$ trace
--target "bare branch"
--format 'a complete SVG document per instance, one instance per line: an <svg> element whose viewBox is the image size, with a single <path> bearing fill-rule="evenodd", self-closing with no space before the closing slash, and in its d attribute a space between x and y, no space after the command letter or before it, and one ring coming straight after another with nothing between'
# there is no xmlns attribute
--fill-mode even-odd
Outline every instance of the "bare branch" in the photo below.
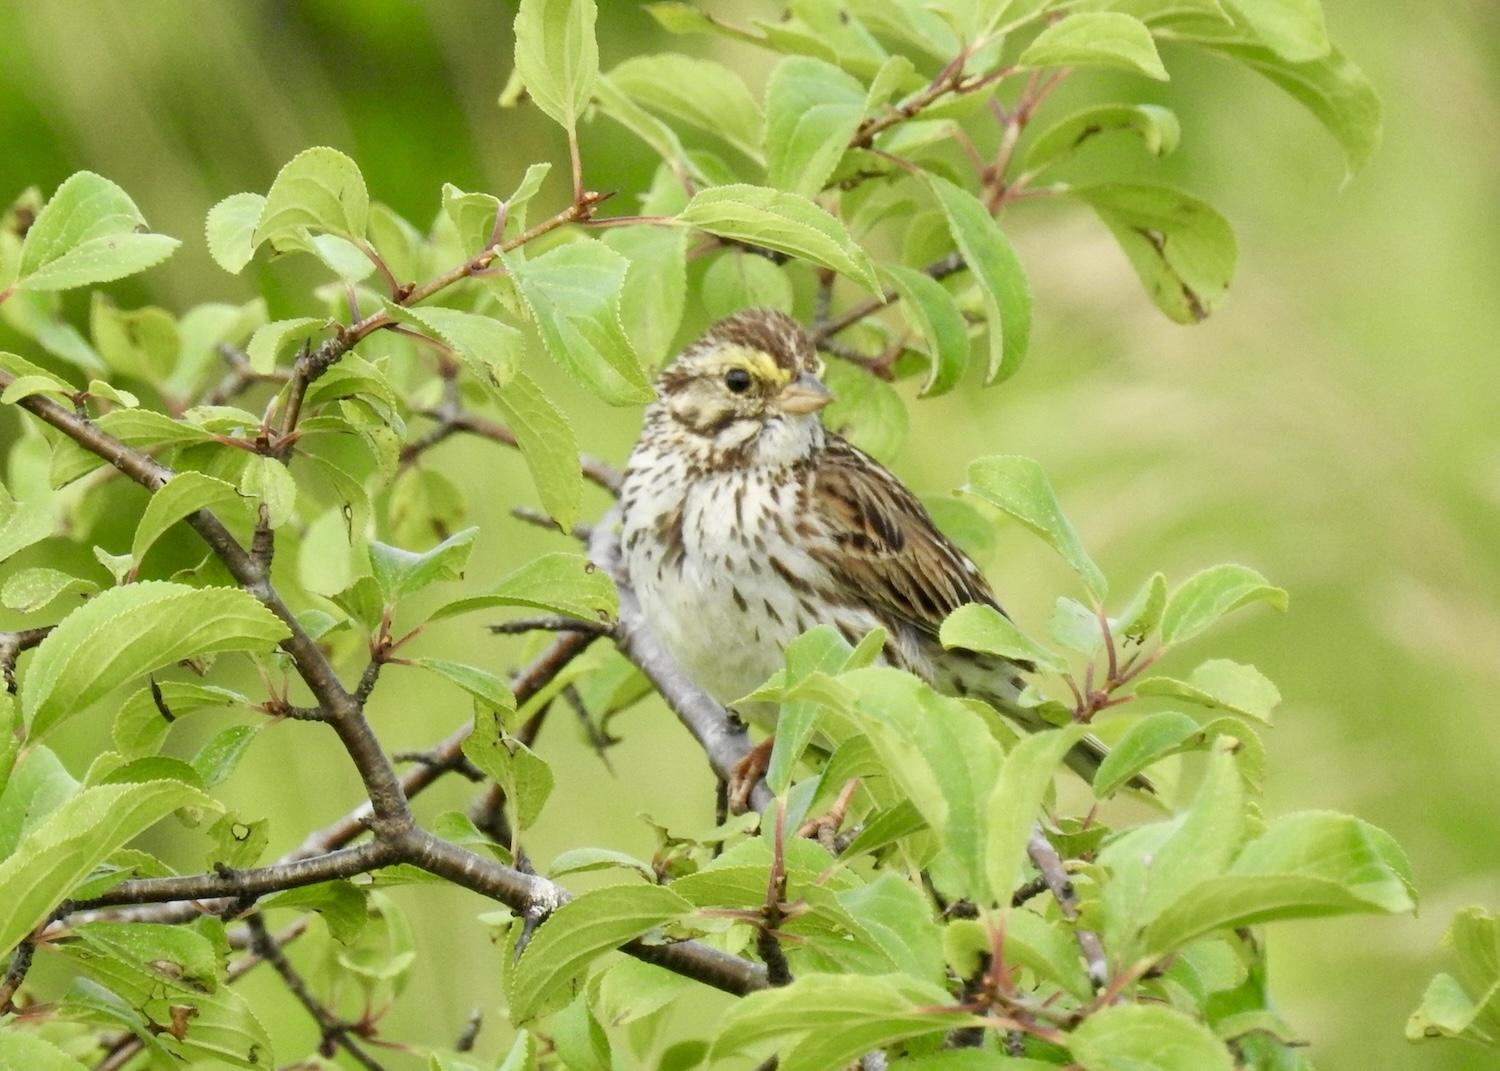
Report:
<svg viewBox="0 0 1500 1071"><path fill-rule="evenodd" d="M6 973L0 981L0 1015L9 1014L13 1009L13 1000L28 972L32 962L36 946L34 941L29 937L20 942L16 948Z"/></svg>
<svg viewBox="0 0 1500 1071"><path fill-rule="evenodd" d="M22 652L38 646L52 630L53 626L45 626L17 631L0 631L0 676L3 676L4 686L7 692L15 695L17 688L14 673L17 659Z"/></svg>
<svg viewBox="0 0 1500 1071"><path fill-rule="evenodd" d="M424 410L422 415L436 422L436 426L417 439L403 447L399 456L401 462L410 463L423 453L457 433L467 433L518 450L519 443L514 433L505 426L461 409L446 407ZM623 475L618 469L599 459L588 455L581 455L580 459L583 476L614 495L618 494Z"/></svg>
<svg viewBox="0 0 1500 1071"><path fill-rule="evenodd" d="M400 851L386 840L374 840L358 846L260 868L157 878L130 879L92 899L66 903L61 910L67 913L86 911L117 905L256 897L283 890L352 876L400 861Z"/></svg>
<svg viewBox="0 0 1500 1071"><path fill-rule="evenodd" d="M1057 902L1065 918L1076 922L1078 915L1078 898L1061 858L1039 825L1034 827L1027 845L1028 854ZM1096 990L1102 988L1109 980L1109 968L1104 951L1097 934L1090 930L1079 928L1075 930L1078 943L1086 961L1089 978Z"/></svg>
<svg viewBox="0 0 1500 1071"><path fill-rule="evenodd" d="M332 1046L336 1044L346 1050L354 1060L369 1071L384 1071L383 1067L350 1037L350 1025L341 1020L311 992L305 981L288 960L277 940L266 929L264 923L258 914L251 914L246 920L250 935L252 949L276 970L289 990L310 1014L321 1030L323 1041L320 1051L324 1057L332 1056Z"/></svg>
<svg viewBox="0 0 1500 1071"><path fill-rule="evenodd" d="M518 619L513 621L492 624L487 627L491 633L501 635L514 635L537 631L564 632L573 632L597 636L607 634L611 629L603 623L576 618L557 616L549 616Z"/></svg>

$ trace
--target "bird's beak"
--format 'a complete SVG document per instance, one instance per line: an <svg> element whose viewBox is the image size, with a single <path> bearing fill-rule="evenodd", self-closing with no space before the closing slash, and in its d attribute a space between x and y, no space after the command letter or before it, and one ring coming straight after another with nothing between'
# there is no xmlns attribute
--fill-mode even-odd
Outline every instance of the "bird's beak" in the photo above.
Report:
<svg viewBox="0 0 1500 1071"><path fill-rule="evenodd" d="M834 401L834 395L820 380L808 373L803 372L792 381L776 396L776 404L783 412L800 416L818 411Z"/></svg>

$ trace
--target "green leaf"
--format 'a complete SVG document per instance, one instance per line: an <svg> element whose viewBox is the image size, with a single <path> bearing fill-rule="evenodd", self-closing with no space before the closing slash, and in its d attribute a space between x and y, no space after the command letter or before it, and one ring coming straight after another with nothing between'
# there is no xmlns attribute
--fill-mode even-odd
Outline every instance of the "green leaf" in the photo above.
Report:
<svg viewBox="0 0 1500 1071"><path fill-rule="evenodd" d="M243 500L234 486L201 473L188 471L176 474L150 498L138 524L130 553L136 566L140 564L146 551L174 524L199 510L219 508L228 505L239 505Z"/></svg>
<svg viewBox="0 0 1500 1071"><path fill-rule="evenodd" d="M1177 1010L1161 1005L1124 1004L1107 1007L1089 1016L1068 1036L1067 1047L1083 1071L1233 1071L1234 1063L1225 1045L1205 1027Z"/></svg>
<svg viewBox="0 0 1500 1071"><path fill-rule="evenodd" d="M128 311L118 310L102 293L95 293L91 308L90 327L99 355L114 372L159 384L169 376L179 356L180 338L175 319L163 309L151 307Z"/></svg>
<svg viewBox="0 0 1500 1071"><path fill-rule="evenodd" d="M260 455L251 456L240 478L238 492L266 508L268 521L272 528L279 528L292 518L297 498L297 485L286 464L277 459Z"/></svg>
<svg viewBox="0 0 1500 1071"><path fill-rule="evenodd" d="M1091 66L1115 67L1133 71L1154 79L1166 80L1168 76L1158 54L1149 29L1137 18L1118 12L1078 12L1047 26L1022 53L1017 62L1021 68Z"/></svg>
<svg viewBox="0 0 1500 1071"><path fill-rule="evenodd" d="M588 963L603 954L691 910L691 905L675 892L661 886L619 885L591 891L560 907L538 929L516 964L510 987L510 1010L514 1022L530 1020L549 998L569 983Z"/></svg>
<svg viewBox="0 0 1500 1071"><path fill-rule="evenodd" d="M1087 554L1076 531L1061 510L1052 487L1043 469L1032 459L1011 455L980 458L971 463L968 470L968 481L962 490L992 505L1013 517L1053 547L1081 577L1091 594L1101 600L1107 592L1107 583L1102 573Z"/></svg>
<svg viewBox="0 0 1500 1071"><path fill-rule="evenodd" d="M255 331L248 344L246 352L253 371L264 375L275 371L278 354L290 344L315 337L329 326L329 321L312 317L301 317L267 323Z"/></svg>
<svg viewBox="0 0 1500 1071"><path fill-rule="evenodd" d="M820 192L842 157L863 116L866 99L866 87L834 65L813 57L793 56L782 60L772 72L766 90L766 119L764 135L768 181L771 186L810 197Z"/></svg>
<svg viewBox="0 0 1500 1071"><path fill-rule="evenodd" d="M30 831L78 790L78 783L65 769L53 751L43 744L28 749L18 760L13 749L8 761L7 780L0 794L0 859L11 855L23 836ZM14 697L0 692L13 746L18 749L20 739L16 733L18 718Z"/></svg>
<svg viewBox="0 0 1500 1071"><path fill-rule="evenodd" d="M44 567L36 567L18 571L10 576L0 588L0 606L22 613L30 613L41 609L66 594L92 595L99 590L96 583L58 570ZM0 539L4 530L0 527Z"/></svg>
<svg viewBox="0 0 1500 1071"><path fill-rule="evenodd" d="M977 902L989 887L984 864L987 803L1002 760L1001 751L984 722L961 702L942 696L909 675L884 667L872 667L843 674L838 683L856 690L859 725L874 746L889 776L939 835L945 848L942 870L934 869L933 880L944 896L961 896Z"/></svg>
<svg viewBox="0 0 1500 1071"><path fill-rule="evenodd" d="M1158 626L1165 607L1167 594L1165 576L1159 572L1152 575L1117 617L1110 619L1111 629L1117 637L1144 642Z"/></svg>
<svg viewBox="0 0 1500 1071"><path fill-rule="evenodd" d="M765 257L746 252L731 250L718 256L709 266L703 277L701 289L701 304L710 318L718 320L745 309L770 308L789 313L793 311L794 299L792 283L785 270Z"/></svg>
<svg viewBox="0 0 1500 1071"><path fill-rule="evenodd" d="M459 687L476 699L499 711L515 711L515 699L508 685L497 675L475 667L443 659L424 657L413 660L413 664L438 674Z"/></svg>
<svg viewBox="0 0 1500 1071"><path fill-rule="evenodd" d="M697 193L678 217L680 222L716 235L781 252L836 270L873 290L879 288L871 261L848 234L842 223L815 203L797 194L752 185L734 184L706 189Z"/></svg>
<svg viewBox="0 0 1500 1071"><path fill-rule="evenodd" d="M1113 234L1155 303L1169 318L1180 323L1202 322L1222 302L1233 274L1237 257L1235 237L1227 221L1212 207L1184 193L1164 186L1117 184L1071 187L1064 192L1090 205Z"/></svg>
<svg viewBox="0 0 1500 1071"><path fill-rule="evenodd" d="M119 186L89 171L77 172L62 183L28 229L21 248L16 289L22 291L64 290L112 281L136 273L165 260L180 243L174 238L143 232L147 224L135 204Z"/></svg>
<svg viewBox="0 0 1500 1071"><path fill-rule="evenodd" d="M1148 104L1104 104L1083 109L1065 117L1046 129L1033 140L1023 159L1022 172L1033 172L1052 166L1068 157L1096 136L1116 131L1129 131L1138 135L1152 156L1162 157L1174 152L1180 140L1180 125L1175 114L1167 108Z"/></svg>
<svg viewBox="0 0 1500 1071"><path fill-rule="evenodd" d="M1303 812L1275 819L1261 835L1247 844L1226 874L1196 883L1156 916L1144 936L1147 949L1161 953L1214 930L1252 925L1275 920L1355 913L1408 911L1414 907L1408 864L1389 835L1351 816L1326 812Z"/></svg>
<svg viewBox="0 0 1500 1071"><path fill-rule="evenodd" d="M580 239L518 264L508 259L514 280L546 347L553 359L606 402L617 405L644 403L656 397L634 353L620 318L620 299L630 262L600 242Z"/></svg>
<svg viewBox="0 0 1500 1071"><path fill-rule="evenodd" d="M545 510L565 530L570 529L580 514L583 481L576 437L565 416L542 392L532 379L518 371L508 385L494 398L517 442Z"/></svg>
<svg viewBox="0 0 1500 1071"><path fill-rule="evenodd" d="M87 372L93 373L103 371L102 362L82 335L73 325L61 318L61 294L54 292L14 292L0 307L0 319L33 340L46 351ZM0 354L0 367L8 367L8 362L18 359L12 354ZM0 264L0 280L4 275L3 264Z"/></svg>
<svg viewBox="0 0 1500 1071"><path fill-rule="evenodd" d="M1093 782L1094 793L1101 798L1108 796L1148 766L1180 750L1183 744L1200 734L1202 727L1193 719L1175 710L1151 714L1135 722L1112 746L1100 765Z"/></svg>
<svg viewBox="0 0 1500 1071"><path fill-rule="evenodd" d="M353 239L364 239L369 210L369 198L364 179L356 163L346 155L334 149L320 146L307 149L299 153L280 170L266 195L265 203L252 236L252 245L289 236L296 237L303 228Z"/></svg>
<svg viewBox="0 0 1500 1071"><path fill-rule="evenodd" d="M609 81L631 100L670 119L715 135L752 159L760 160L762 121L758 105L737 72L716 62L675 53L635 56L609 71Z"/></svg>
<svg viewBox="0 0 1500 1071"><path fill-rule="evenodd" d="M1234 60L1265 77L1309 110L1341 146L1350 175L1364 167L1380 144L1382 120L1381 100L1365 74L1337 48L1330 48L1324 56L1302 62L1292 61L1234 27L1215 20L1196 20L1186 26L1165 27L1157 33L1163 39L1197 45Z"/></svg>
<svg viewBox="0 0 1500 1071"><path fill-rule="evenodd" d="M488 316L435 306L412 308L388 305L387 310L396 320L410 325L448 346L477 380L497 388L505 386L513 377L521 347L521 333L514 328Z"/></svg>
<svg viewBox="0 0 1500 1071"><path fill-rule="evenodd" d="M369 541L369 558L373 575L386 605L393 605L403 598L439 581L461 579L479 529L472 527L456 533L428 551L418 553L401 549L373 540Z"/></svg>
<svg viewBox="0 0 1500 1071"><path fill-rule="evenodd" d="M140 405L139 398L134 394L116 387L102 380L94 379L88 383L87 391L92 397L106 400L116 405L132 409Z"/></svg>
<svg viewBox="0 0 1500 1071"><path fill-rule="evenodd" d="M650 865L625 853L606 848L576 848L563 852L556 857L547 871L547 877L554 879L571 874L590 872L615 868L634 870L652 883L656 883L656 874Z"/></svg>
<svg viewBox="0 0 1500 1071"><path fill-rule="evenodd" d="M106 591L66 617L35 650L22 691L23 711L34 737L130 679L181 660L219 651L268 649L288 635L287 626L243 590L218 588L194 589L174 582L148 581Z"/></svg>
<svg viewBox="0 0 1500 1071"><path fill-rule="evenodd" d="M322 917L331 935L341 944L350 945L360 936L369 920L368 896L366 891L344 880L336 880L290 889L276 894L262 901L261 906L267 909L289 908L301 911L314 911Z"/></svg>
<svg viewBox="0 0 1500 1071"><path fill-rule="evenodd" d="M796 764L811 741L816 728L817 703L798 699L784 702L778 716L778 730L765 778L768 786L775 795L782 797L790 786ZM833 626L822 625L809 630L787 644L784 654L785 665L784 684L788 691L816 673L836 673L844 668L853 650Z"/></svg>
<svg viewBox="0 0 1500 1071"><path fill-rule="evenodd" d="M249 698L240 693L222 688L183 681L162 681L134 693L121 704L116 713L112 729L112 738L120 753L127 758L136 758L156 754L164 742L172 725L183 716L207 709L251 705Z"/></svg>
<svg viewBox="0 0 1500 1071"><path fill-rule="evenodd" d="M0 483L0 561L7 559L19 551L52 535L54 524L53 519L47 510L39 506L14 500L4 486Z"/></svg>
<svg viewBox="0 0 1500 1071"><path fill-rule="evenodd" d="M269 821L263 820L245 821L235 814L226 812L209 827L208 832L215 844L207 853L207 865L210 870L220 865L235 869L243 869L257 865L269 843Z"/></svg>
<svg viewBox="0 0 1500 1071"><path fill-rule="evenodd" d="M627 258L629 265L620 295L620 314L634 350L649 367L660 366L668 357L685 308L687 282L686 261L686 230L674 227L643 226L610 228L602 239L606 246Z"/></svg>
<svg viewBox="0 0 1500 1071"><path fill-rule="evenodd" d="M255 230L264 212L266 197L255 193L245 192L231 195L215 204L208 214L205 227L206 241L210 255L219 266L231 274L239 274L253 257L257 243L254 239Z"/></svg>
<svg viewBox="0 0 1500 1071"><path fill-rule="evenodd" d="M57 401L68 401L73 397L75 392L68 388L61 386L55 378L49 375L29 375L19 377L10 382L0 394L0 404L16 404L29 397L39 394L52 394Z"/></svg>
<svg viewBox="0 0 1500 1071"><path fill-rule="evenodd" d="M1254 32L1259 39L1281 58L1294 63L1316 60L1326 56L1332 48L1327 35L1322 7L1318 0L1225 0L1228 4Z"/></svg>
<svg viewBox="0 0 1500 1071"><path fill-rule="evenodd" d="M1456 912L1443 943L1452 948L1457 960L1458 978L1442 972L1432 979L1419 1006L1407 1022L1406 1036L1413 1041L1437 1037L1463 1038L1500 1048L1500 928L1494 915L1477 906Z"/></svg>
<svg viewBox="0 0 1500 1071"><path fill-rule="evenodd" d="M1026 857L1028 841L1041 813L1044 798L1059 764L1088 731L1086 726L1073 725L1037 733L1025 738L1006 755L988 799L987 808L985 859L992 902L1002 907L1009 904L1013 893L1021 881L1022 864Z"/></svg>
<svg viewBox="0 0 1500 1071"><path fill-rule="evenodd" d="M24 837L13 854L0 863L0 954L7 953L39 924L79 881L122 845L177 808L185 806L217 807L214 802L192 787L176 782L159 781L130 784L102 785L84 789L56 809Z"/></svg>
<svg viewBox="0 0 1500 1071"><path fill-rule="evenodd" d="M600 113L613 119L646 143L666 164L675 177L697 184L705 178L687 151L673 128L647 111L628 96L613 82L610 76L601 76L595 84L595 103Z"/></svg>
<svg viewBox="0 0 1500 1071"><path fill-rule="evenodd" d="M949 392L957 383L967 364L970 352L968 326L954 298L939 282L926 273L897 264L882 265L881 271L901 298L900 309L911 328L922 336L927 348L929 371L920 393L921 397L932 397Z"/></svg>
<svg viewBox="0 0 1500 1071"><path fill-rule="evenodd" d="M847 362L836 362L827 366L824 381L834 395L835 401L824 410L823 419L826 425L881 462L888 463L893 460L906 440L909 418L906 406L894 386Z"/></svg>
<svg viewBox="0 0 1500 1071"><path fill-rule="evenodd" d="M1171 594L1164 609L1161 626L1163 644L1173 644L1195 637L1224 615L1250 603L1265 602L1284 612L1289 604L1286 590L1272 586L1257 571L1241 565L1227 564L1212 567L1197 573Z"/></svg>
<svg viewBox="0 0 1500 1071"><path fill-rule="evenodd" d="M1059 655L1042 647L1019 630L1010 619L994 607L980 603L968 603L958 608L945 619L940 627L939 639L945 648L958 648L998 655L1012 660L1027 661L1054 672L1063 672L1068 664Z"/></svg>
<svg viewBox="0 0 1500 1071"><path fill-rule="evenodd" d="M0 1066L29 1071L87 1071L86 1066L35 1032L11 1028L0 1032Z"/></svg>
<svg viewBox="0 0 1500 1071"><path fill-rule="evenodd" d="M145 922L122 923L99 921L73 926L69 935L79 940L91 951L124 961L144 971L168 974L171 978L205 992L212 992L218 988L218 962L213 946L206 937L187 927Z"/></svg>
<svg viewBox="0 0 1500 1071"><path fill-rule="evenodd" d="M781 1052L780 1071L840 1071L866 1053L908 1038L941 1032L980 1021L970 1013L943 1009L952 1005L952 997L942 987L901 975L869 976L808 973L785 987L755 992L735 1003L723 1019L711 1053L715 1062L748 1049L759 1054L772 1044Z"/></svg>
<svg viewBox="0 0 1500 1071"><path fill-rule="evenodd" d="M1261 674L1255 667L1221 659L1205 662L1192 671L1187 682L1164 677L1151 677L1137 684L1137 694L1180 698L1198 705L1243 715L1267 724L1271 722L1271 715L1281 698L1275 684Z"/></svg>
<svg viewBox="0 0 1500 1071"><path fill-rule="evenodd" d="M989 359L984 379L987 386L1007 379L1019 369L1028 348L1032 315L1032 300L1026 276L1014 248L987 208L971 194L940 176L929 174L928 179L948 222L950 233L982 292L989 326Z"/></svg>
<svg viewBox="0 0 1500 1071"><path fill-rule="evenodd" d="M260 729L260 725L238 725L225 728L206 741L191 761L190 765L198 774L204 788L213 788L230 777Z"/></svg>
<svg viewBox="0 0 1500 1071"><path fill-rule="evenodd" d="M554 787L554 778L549 765L520 741L508 735L503 729L503 716L508 708L476 705L473 732L463 741L462 750L471 761L502 788L512 809L514 822L518 830L531 828Z"/></svg>
<svg viewBox="0 0 1500 1071"><path fill-rule="evenodd" d="M555 551L536 558L506 576L489 592L459 599L442 606L431 617L436 620L475 610L506 606L521 606L596 622L611 620L618 612L617 594L610 578L581 555Z"/></svg>
<svg viewBox="0 0 1500 1071"><path fill-rule="evenodd" d="M571 132L591 97L599 66L598 50L595 38L596 9L594 0L522 0L514 23L515 43L515 68L532 98L545 113Z"/></svg>
<svg viewBox="0 0 1500 1071"><path fill-rule="evenodd" d="M501 204L500 199L491 194L479 192L465 192L446 182L442 189L443 211L454 225L464 256L471 256L490 246Z"/></svg>

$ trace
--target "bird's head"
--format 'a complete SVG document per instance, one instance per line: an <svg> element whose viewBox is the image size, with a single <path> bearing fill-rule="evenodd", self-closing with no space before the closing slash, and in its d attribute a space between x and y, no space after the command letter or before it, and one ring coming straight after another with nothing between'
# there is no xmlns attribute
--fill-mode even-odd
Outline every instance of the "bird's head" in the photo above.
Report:
<svg viewBox="0 0 1500 1071"><path fill-rule="evenodd" d="M747 442L771 425L816 426L816 413L834 399L821 380L822 364L808 335L794 319L776 310L752 308L716 323L701 339L686 348L662 373L657 386L664 407L673 420L691 431L726 445Z"/></svg>

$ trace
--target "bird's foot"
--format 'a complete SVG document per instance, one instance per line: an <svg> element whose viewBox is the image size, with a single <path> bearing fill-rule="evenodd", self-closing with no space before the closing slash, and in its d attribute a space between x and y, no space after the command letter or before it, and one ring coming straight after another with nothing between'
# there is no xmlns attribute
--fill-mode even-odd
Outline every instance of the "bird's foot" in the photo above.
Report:
<svg viewBox="0 0 1500 1071"><path fill-rule="evenodd" d="M840 827L844 821L849 807L860 784L860 778L855 778L848 781L843 787L834 803L826 813L820 817L808 819L797 831L798 836L817 840L833 855L839 854L836 836Z"/></svg>
<svg viewBox="0 0 1500 1071"><path fill-rule="evenodd" d="M731 770L728 782L728 796L731 813L737 815L746 813L750 808L750 798L757 783L763 778L769 767L774 737L769 738L754 746Z"/></svg>

